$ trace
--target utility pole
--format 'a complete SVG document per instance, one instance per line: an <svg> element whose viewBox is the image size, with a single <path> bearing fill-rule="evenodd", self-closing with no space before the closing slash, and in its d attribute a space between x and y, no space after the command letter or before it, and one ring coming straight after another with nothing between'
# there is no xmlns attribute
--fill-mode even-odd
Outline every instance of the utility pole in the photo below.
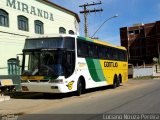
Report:
<svg viewBox="0 0 160 120"><path fill-rule="evenodd" d="M81 7L83 7L84 10L79 12L82 14L84 14L84 27L85 37L88 37L88 13L97 12L103 11L103 9L94 9L90 10L86 8L89 6L92 6L102 4L101 0L99 3L92 2L94 3L90 4L87 4L89 3L82 5L78 6Z"/></svg>

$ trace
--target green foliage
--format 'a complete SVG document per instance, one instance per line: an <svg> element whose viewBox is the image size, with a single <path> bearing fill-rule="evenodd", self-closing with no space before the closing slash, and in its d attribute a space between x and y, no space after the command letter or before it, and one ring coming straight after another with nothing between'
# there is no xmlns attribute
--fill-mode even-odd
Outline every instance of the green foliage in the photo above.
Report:
<svg viewBox="0 0 160 120"><path fill-rule="evenodd" d="M133 78L133 80L151 80L155 78L160 78L160 76L141 76L139 77Z"/></svg>

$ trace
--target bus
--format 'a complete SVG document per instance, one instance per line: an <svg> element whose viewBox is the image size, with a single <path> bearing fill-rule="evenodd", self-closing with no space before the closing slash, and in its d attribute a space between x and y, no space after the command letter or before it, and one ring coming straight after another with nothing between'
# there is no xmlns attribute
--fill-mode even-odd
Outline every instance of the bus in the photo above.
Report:
<svg viewBox="0 0 160 120"><path fill-rule="evenodd" d="M128 81L128 70L127 53L126 48L121 46L117 46L95 39L87 38L79 36L63 35L59 35L52 37L30 38L26 38L23 51L22 70L21 78L21 82L22 92L30 92L53 93L64 93L76 91L77 95L81 95L86 89L104 86L111 85L115 88L119 86L122 83Z"/></svg>

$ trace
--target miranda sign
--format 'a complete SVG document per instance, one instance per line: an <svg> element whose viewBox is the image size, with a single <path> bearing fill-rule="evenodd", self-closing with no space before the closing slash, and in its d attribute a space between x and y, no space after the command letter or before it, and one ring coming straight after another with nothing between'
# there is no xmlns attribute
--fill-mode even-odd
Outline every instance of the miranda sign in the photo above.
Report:
<svg viewBox="0 0 160 120"><path fill-rule="evenodd" d="M46 11L40 9L33 6L30 6L22 2L20 2L16 0L6 0L6 5L9 7L19 10L23 12L27 12L26 13L41 17L49 20L54 21L53 16L53 14Z"/></svg>

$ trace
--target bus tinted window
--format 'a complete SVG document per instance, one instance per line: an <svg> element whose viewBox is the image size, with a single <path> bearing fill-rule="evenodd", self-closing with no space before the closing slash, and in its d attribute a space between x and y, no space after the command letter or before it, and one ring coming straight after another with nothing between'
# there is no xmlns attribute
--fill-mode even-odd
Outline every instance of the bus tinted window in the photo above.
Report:
<svg viewBox="0 0 160 120"><path fill-rule="evenodd" d="M95 43L78 39L77 42L77 53L79 57L87 57L97 59L105 59L112 60L127 61L127 55L125 50L123 50L116 48L111 47L102 45Z"/></svg>
<svg viewBox="0 0 160 120"><path fill-rule="evenodd" d="M117 49L113 49L113 54L114 60L118 60L118 50Z"/></svg>
<svg viewBox="0 0 160 120"><path fill-rule="evenodd" d="M126 52L122 50L121 50L119 51L118 52L118 60L123 61L127 61Z"/></svg>
<svg viewBox="0 0 160 120"><path fill-rule="evenodd" d="M88 46L89 57L93 57L94 55L94 47L92 43L89 43Z"/></svg>
<svg viewBox="0 0 160 120"><path fill-rule="evenodd" d="M110 58L111 60L114 59L114 53L113 48L110 48Z"/></svg>
<svg viewBox="0 0 160 120"><path fill-rule="evenodd" d="M94 45L94 54L93 52L94 56L94 57L98 58L98 51L99 53L98 45Z"/></svg>
<svg viewBox="0 0 160 120"><path fill-rule="evenodd" d="M99 58L102 59L106 59L106 54L107 56L106 51L105 47L101 46L99 46Z"/></svg>
<svg viewBox="0 0 160 120"><path fill-rule="evenodd" d="M127 55L126 51L122 51L123 57L123 61L127 61Z"/></svg>
<svg viewBox="0 0 160 120"><path fill-rule="evenodd" d="M106 54L107 59L111 59L110 48L108 47L106 47L106 52L107 56Z"/></svg>
<svg viewBox="0 0 160 120"><path fill-rule="evenodd" d="M78 56L85 57L89 56L88 55L88 46L86 42L79 40L78 39L77 46Z"/></svg>

